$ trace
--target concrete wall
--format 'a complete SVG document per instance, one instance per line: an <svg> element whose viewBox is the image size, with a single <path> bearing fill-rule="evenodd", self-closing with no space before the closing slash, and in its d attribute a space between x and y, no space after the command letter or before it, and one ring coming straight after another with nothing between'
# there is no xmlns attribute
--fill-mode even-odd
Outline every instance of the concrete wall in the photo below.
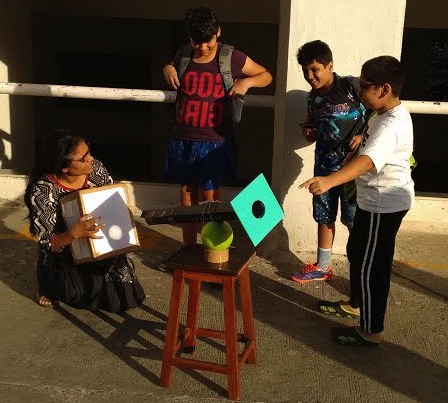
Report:
<svg viewBox="0 0 448 403"><path fill-rule="evenodd" d="M127 186L130 199L130 208L134 214L140 215L143 209L152 209L165 208L177 206L178 187L164 184L158 184L152 183L120 181ZM434 223L436 221L442 223L448 223L448 204L446 199L440 197L427 195L417 197L413 207L405 217L405 221ZM26 186L28 180L28 176L15 174L6 170L0 173L0 182L2 186L2 191L0 199L4 199L19 204L23 204L23 196ZM224 191L227 196L227 200L230 200L240 192L242 188L232 187L225 187ZM272 246L265 241L260 245L267 251L272 250ZM276 248L275 253L281 252Z"/></svg>
<svg viewBox="0 0 448 403"><path fill-rule="evenodd" d="M313 222L311 196L306 190L299 190L298 185L312 176L314 157L314 145L307 144L299 132L299 122L304 120L306 108L306 94L309 88L302 75L295 57L298 47L309 40L320 39L328 43L333 52L335 71L341 74L350 74L359 75L361 66L364 61L380 54L389 54L400 58L406 0L377 0L374 6L366 7L362 1L348 0L336 3L330 0L314 2L312 8L307 0L281 1L280 40L280 54L277 80L275 126L276 142L274 146L273 187L280 191L285 217L280 235L278 248L294 251L303 250L314 250L317 246L317 225ZM339 224L333 251L344 253L347 237L347 230Z"/></svg>
<svg viewBox="0 0 448 403"><path fill-rule="evenodd" d="M12 1L1 0L0 17L0 82L33 82L32 71L31 42L31 18L29 2L24 0ZM34 164L34 140L32 97L19 97L4 95L0 95L0 169L13 169L17 172L27 172Z"/></svg>

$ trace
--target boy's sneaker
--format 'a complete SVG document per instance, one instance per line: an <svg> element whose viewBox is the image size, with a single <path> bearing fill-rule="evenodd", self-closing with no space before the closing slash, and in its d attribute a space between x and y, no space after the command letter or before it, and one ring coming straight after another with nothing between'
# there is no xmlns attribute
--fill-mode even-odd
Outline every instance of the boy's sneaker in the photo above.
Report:
<svg viewBox="0 0 448 403"><path fill-rule="evenodd" d="M305 283L313 281L322 281L330 279L333 277L332 268L330 265L327 270L322 270L315 264L310 263L301 270L296 271L292 273L290 279L299 283Z"/></svg>

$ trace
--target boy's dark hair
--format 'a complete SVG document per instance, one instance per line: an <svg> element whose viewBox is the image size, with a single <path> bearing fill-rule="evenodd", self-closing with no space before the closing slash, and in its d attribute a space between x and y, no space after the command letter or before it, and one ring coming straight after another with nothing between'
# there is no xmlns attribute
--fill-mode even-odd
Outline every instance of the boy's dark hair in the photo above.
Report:
<svg viewBox="0 0 448 403"><path fill-rule="evenodd" d="M404 82L404 73L402 65L395 57L385 55L383 56L379 56L369 60L364 63L361 70L361 75L372 84L378 85L382 85L387 83L391 86L393 95L399 98Z"/></svg>
<svg viewBox="0 0 448 403"><path fill-rule="evenodd" d="M322 64L326 66L333 61L332 51L329 46L325 43L319 40L313 40L315 41L308 42L299 48L297 54L297 61L301 66L309 64L315 61Z"/></svg>
<svg viewBox="0 0 448 403"><path fill-rule="evenodd" d="M220 26L217 13L213 9L203 6L198 8L189 9L185 16L185 28L188 35L194 42L201 43L209 42L213 36L217 34Z"/></svg>

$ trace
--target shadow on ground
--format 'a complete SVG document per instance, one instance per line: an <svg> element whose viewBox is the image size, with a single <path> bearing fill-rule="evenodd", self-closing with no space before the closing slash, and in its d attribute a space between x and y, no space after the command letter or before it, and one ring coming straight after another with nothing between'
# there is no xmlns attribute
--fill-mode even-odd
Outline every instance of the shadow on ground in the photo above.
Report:
<svg viewBox="0 0 448 403"><path fill-rule="evenodd" d="M393 272L393 281L410 289L432 298L436 298L447 303L448 299L448 278L436 275L428 271L419 270L408 264L398 261L394 261Z"/></svg>
<svg viewBox="0 0 448 403"><path fill-rule="evenodd" d="M254 315L259 327L276 330L273 335L280 333L309 348L346 369L346 373L325 373L329 383L336 382L338 378L350 376L353 371L418 402L443 401L448 394L447 385L448 369L415 352L399 345L386 342L378 349L352 349L334 344L329 337L332 327L351 323L333 319L314 312L317 300L311 287L297 287L293 284L270 278L273 273L285 278L286 268L281 269L268 265L264 259L257 257L252 264L251 279L254 304ZM165 286L170 283L169 273L161 273L154 270L159 261L178 249L181 243L172 238L146 228L144 244L147 245L135 254L142 265L140 272L151 268L150 276L163 276L164 285L151 280L147 290L149 296L144 305L135 312L114 315L99 311L91 314L95 316L92 324L92 315L89 320L77 311L63 305L56 308L57 312L83 332L105 348L154 385L159 384L159 374L138 362L138 357L161 362L166 319L166 314L152 307L157 295L168 298L169 290ZM0 239L0 281L19 294L35 301L35 279L36 243L28 240ZM434 274L426 273L422 275L412 268L398 265L394 270L393 283L430 298L446 301L447 280ZM222 384L215 382L211 374L188 370L187 374L222 396L226 396L226 391ZM330 284L337 292L347 293L348 280L337 276ZM114 330L106 337L95 329L95 324L99 326L101 322L105 322ZM220 301L221 295L219 290L210 290L204 287L204 292ZM270 342L278 349L285 348L274 339ZM439 284L441 290L434 291L433 284ZM141 337L142 330L148 333L150 337ZM326 370L316 368L316 376ZM210 341L209 346L223 348ZM141 347L132 347L135 343ZM243 239L238 244L248 241ZM257 377L257 370L252 375ZM275 365L283 366L281 362Z"/></svg>

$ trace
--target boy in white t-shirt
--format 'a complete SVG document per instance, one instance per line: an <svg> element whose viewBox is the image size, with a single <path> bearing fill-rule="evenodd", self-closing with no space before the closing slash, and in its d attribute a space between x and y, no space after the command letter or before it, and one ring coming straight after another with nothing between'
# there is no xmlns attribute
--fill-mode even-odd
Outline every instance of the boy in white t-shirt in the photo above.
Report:
<svg viewBox="0 0 448 403"><path fill-rule="evenodd" d="M351 289L350 300L334 302L320 301L318 305L319 310L328 314L355 318L360 316L360 326L348 328L333 328L333 337L339 344L365 346L377 346L381 343L384 326L384 320L389 290L396 235L403 219L412 204L414 196L414 188L409 161L413 148L413 127L410 114L400 101L399 96L404 80L403 70L399 61L392 56L380 56L363 63L360 79L361 97L366 107L377 112L370 120L357 156L340 170L326 177L313 177L299 186L305 187L314 195L318 195L337 185L356 179L357 197L358 206L347 246L347 256L350 263L350 281Z"/></svg>

